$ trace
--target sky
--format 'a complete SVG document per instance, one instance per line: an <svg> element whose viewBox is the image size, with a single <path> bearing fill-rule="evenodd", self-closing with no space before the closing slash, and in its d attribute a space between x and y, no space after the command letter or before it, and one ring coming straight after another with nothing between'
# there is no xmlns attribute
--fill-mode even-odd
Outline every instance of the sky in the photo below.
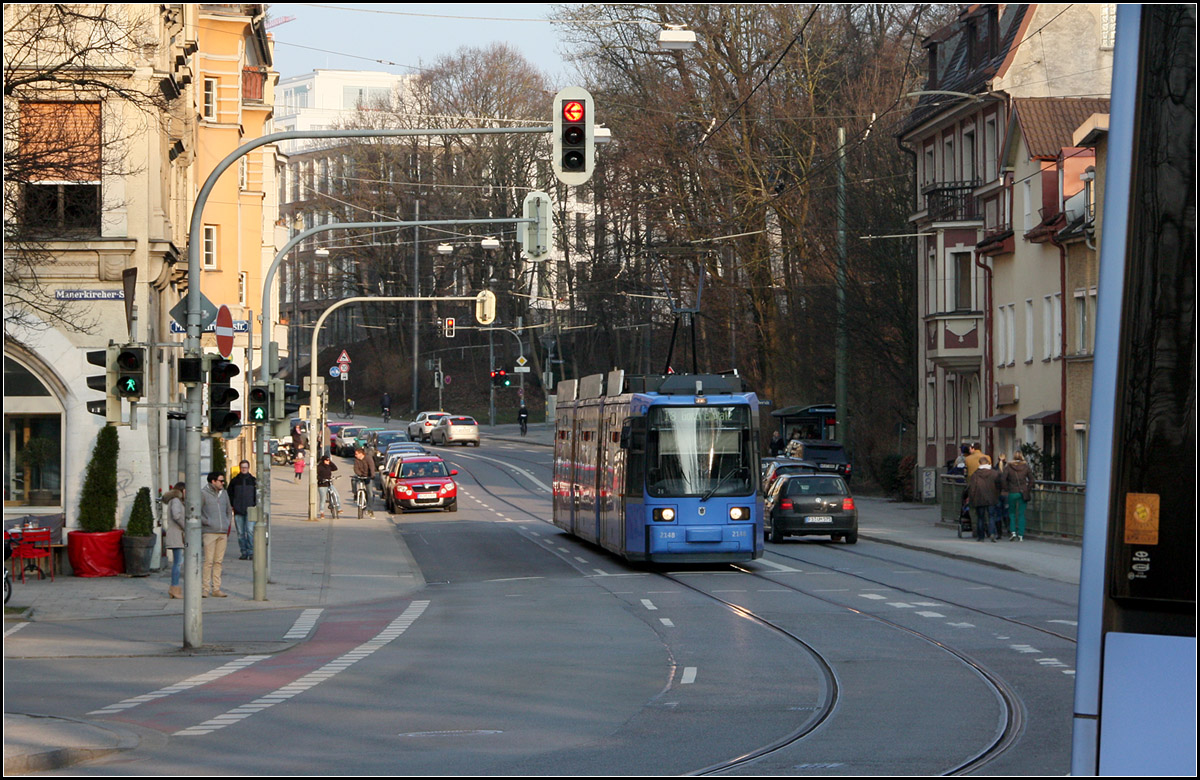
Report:
<svg viewBox="0 0 1200 780"><path fill-rule="evenodd" d="M269 4L269 19L296 18L269 28L275 39L275 68L282 78L300 75L319 68L386 71L392 73L408 73L464 46L482 47L498 41L510 44L547 75L552 84L566 86L572 72L559 55L555 26L546 21L551 11L551 4L390 4L386 3L302 4Z"/></svg>

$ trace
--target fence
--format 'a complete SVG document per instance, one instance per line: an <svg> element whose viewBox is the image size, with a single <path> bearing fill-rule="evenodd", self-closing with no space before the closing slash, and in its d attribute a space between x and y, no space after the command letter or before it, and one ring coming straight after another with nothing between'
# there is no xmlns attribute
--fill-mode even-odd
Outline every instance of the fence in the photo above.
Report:
<svg viewBox="0 0 1200 780"><path fill-rule="evenodd" d="M1085 485L1072 483L1037 481L1033 489L1031 501L1026 510L1026 535L1075 540L1082 539L1085 495ZM940 475L938 498L941 522L957 523L960 514L963 494L965 487L965 478L958 475Z"/></svg>

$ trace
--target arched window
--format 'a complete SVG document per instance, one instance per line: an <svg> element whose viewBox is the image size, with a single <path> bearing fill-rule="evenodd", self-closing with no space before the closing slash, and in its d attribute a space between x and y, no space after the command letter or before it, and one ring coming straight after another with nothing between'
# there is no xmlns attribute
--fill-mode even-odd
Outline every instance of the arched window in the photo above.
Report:
<svg viewBox="0 0 1200 780"><path fill-rule="evenodd" d="M17 506L57 507L62 505L62 427L63 410L59 399L32 371L9 355L4 356L5 449L4 466L4 507Z"/></svg>

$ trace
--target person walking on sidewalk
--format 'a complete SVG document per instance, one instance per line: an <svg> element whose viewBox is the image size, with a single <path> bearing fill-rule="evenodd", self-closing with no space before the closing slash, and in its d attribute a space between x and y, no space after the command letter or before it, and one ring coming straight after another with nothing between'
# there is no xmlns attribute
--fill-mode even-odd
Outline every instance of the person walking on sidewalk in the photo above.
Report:
<svg viewBox="0 0 1200 780"><path fill-rule="evenodd" d="M984 541L985 535L992 537L993 542L998 540L997 524L999 511L1000 495L999 475L991 466L990 457L981 454L979 466L968 480L968 495L975 519L975 537L977 541Z"/></svg>
<svg viewBox="0 0 1200 780"><path fill-rule="evenodd" d="M186 523L186 512L184 501L186 490L186 483L181 481L177 483L161 497L166 509L166 522L164 526L164 546L171 552L172 562L171 584L169 588L169 598L182 598L181 577L181 569L184 556L184 543Z"/></svg>
<svg viewBox="0 0 1200 780"><path fill-rule="evenodd" d="M248 519L248 508L256 505L257 482L255 478L250 472L250 462L243 459L239 465L239 473L230 480L228 490L234 514L234 522L238 537L240 560L248 560L253 558L253 538L255 521Z"/></svg>
<svg viewBox="0 0 1200 780"><path fill-rule="evenodd" d="M1031 493L1034 480L1031 469L1019 451L1013 453L1012 459L1003 472L1003 489L1007 495L1011 525L1010 530L1010 541L1023 541L1026 522L1026 508L1031 498Z"/></svg>
<svg viewBox="0 0 1200 780"><path fill-rule="evenodd" d="M294 461L294 467L295 481L299 482L301 479L305 468L304 449L298 449Z"/></svg>
<svg viewBox="0 0 1200 780"><path fill-rule="evenodd" d="M228 595L221 590L222 564L233 519L233 512L228 493L225 489L225 476L219 472L213 472L208 475L208 482L202 489L201 521L204 554L201 589L202 595L223 598Z"/></svg>

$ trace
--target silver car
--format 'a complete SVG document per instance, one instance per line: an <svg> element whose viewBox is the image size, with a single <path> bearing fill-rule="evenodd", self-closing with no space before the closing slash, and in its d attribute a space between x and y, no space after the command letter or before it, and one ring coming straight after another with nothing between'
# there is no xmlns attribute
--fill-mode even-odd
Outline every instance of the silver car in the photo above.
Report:
<svg viewBox="0 0 1200 780"><path fill-rule="evenodd" d="M478 423L472 418L467 416L453 415L447 415L437 421L430 434L430 439L433 444L447 445L453 443L460 443L465 447L469 442L478 448L480 442Z"/></svg>
<svg viewBox="0 0 1200 780"><path fill-rule="evenodd" d="M447 416L447 413L443 411L424 411L419 413L415 420L409 423L407 430L410 437L413 441L427 441L434 426L440 418Z"/></svg>

